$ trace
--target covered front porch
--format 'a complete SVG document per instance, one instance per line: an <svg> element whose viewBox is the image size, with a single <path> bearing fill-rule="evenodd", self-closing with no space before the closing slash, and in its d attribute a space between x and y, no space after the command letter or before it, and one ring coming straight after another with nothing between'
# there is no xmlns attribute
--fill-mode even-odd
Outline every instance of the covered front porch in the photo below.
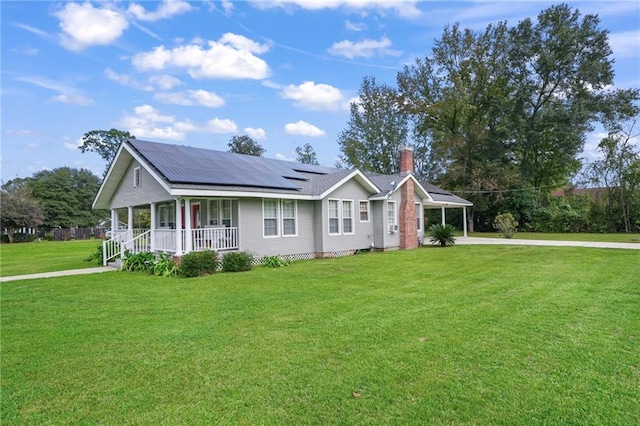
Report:
<svg viewBox="0 0 640 426"><path fill-rule="evenodd" d="M147 206L128 206L124 208L111 210L111 220L113 224L126 223L127 227L123 229L112 229L111 238L103 242L103 264L124 256L125 252L136 253L145 252L168 253L178 257L190 252L207 250L224 251L238 250L239 246L237 219L237 200L227 199L202 199L178 198L167 202L151 203ZM133 213L141 211L149 211L147 220L143 215ZM127 220L123 221L123 214L127 215Z"/></svg>

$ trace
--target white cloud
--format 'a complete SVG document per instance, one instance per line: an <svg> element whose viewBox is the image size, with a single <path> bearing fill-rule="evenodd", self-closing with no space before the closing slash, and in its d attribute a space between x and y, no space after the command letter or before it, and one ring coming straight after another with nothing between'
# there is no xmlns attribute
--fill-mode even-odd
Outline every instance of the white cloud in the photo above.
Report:
<svg viewBox="0 0 640 426"><path fill-rule="evenodd" d="M170 75L156 75L149 77L149 82L164 90L170 90L174 87L183 84L182 81L177 78Z"/></svg>
<svg viewBox="0 0 640 426"><path fill-rule="evenodd" d="M295 105L301 107L313 110L335 110L340 109L343 105L343 101L344 97L340 90L332 86L325 84L317 84L312 81L307 81L298 86L292 85L286 86L281 93L281 96L286 99L292 99Z"/></svg>
<svg viewBox="0 0 640 426"><path fill-rule="evenodd" d="M20 76L15 78L20 81L26 82L52 91L58 92L59 94L50 99L56 102L84 106L94 103L93 99L87 96L77 89L56 81L51 80L45 77L37 76Z"/></svg>
<svg viewBox="0 0 640 426"><path fill-rule="evenodd" d="M93 99L81 94L75 93L69 93L65 94L61 94L53 97L52 100L57 102L81 106L85 106L90 105L94 103Z"/></svg>
<svg viewBox="0 0 640 426"><path fill-rule="evenodd" d="M221 3L224 10L227 15L231 14L232 11L234 7L233 2L229 0L221 0Z"/></svg>
<svg viewBox="0 0 640 426"><path fill-rule="evenodd" d="M70 137L66 136L63 137L64 141L63 146L68 149L71 150L77 150L83 144L82 139L83 138L80 138L74 141Z"/></svg>
<svg viewBox="0 0 640 426"><path fill-rule="evenodd" d="M304 121L301 120L295 123L289 123L284 126L285 130L287 134L299 135L313 137L317 137L325 135L325 131L322 130L315 126Z"/></svg>
<svg viewBox="0 0 640 426"><path fill-rule="evenodd" d="M39 52L40 51L36 48L24 47L18 47L11 50L14 52L23 54L27 56L37 56Z"/></svg>
<svg viewBox="0 0 640 426"><path fill-rule="evenodd" d="M635 30L633 31L610 33L609 36L609 42L614 54L615 58L631 58L640 56L639 39L640 41L640 30Z"/></svg>
<svg viewBox="0 0 640 426"><path fill-rule="evenodd" d="M188 119L182 120L177 120L174 116L161 114L159 111L150 105L146 104L134 108L133 114L126 115L122 117L118 125L127 130L139 138L181 140L185 139L187 133L237 133L237 124L231 120L216 118L210 120L203 125L199 125Z"/></svg>
<svg viewBox="0 0 640 426"><path fill-rule="evenodd" d="M208 121L204 130L209 133L218 133L216 134L225 133L237 133L238 129L236 123L231 120L227 119L220 119L216 117L216 118Z"/></svg>
<svg viewBox="0 0 640 426"><path fill-rule="evenodd" d="M180 0L164 0L158 7L155 12L147 12L143 6L134 3L129 6L128 12L135 16L138 20L151 22L172 17L172 16L182 14L193 10L193 8L188 2Z"/></svg>
<svg viewBox="0 0 640 426"><path fill-rule="evenodd" d="M267 139L266 138L266 133L264 129L260 128L254 128L246 127L248 128L244 128L244 132L250 137L254 139L261 140Z"/></svg>
<svg viewBox="0 0 640 426"><path fill-rule="evenodd" d="M71 3L67 3L63 9L58 11L55 15L60 21L59 25L62 31L61 37L63 46L71 50L82 50L90 46L97 45L108 45L113 43L122 35L124 31L129 25L127 20L120 12L107 8L94 8L92 4L88 2L83 4Z"/></svg>
<svg viewBox="0 0 640 426"><path fill-rule="evenodd" d="M212 108L216 108L225 105L225 100L213 92L209 92L204 90L188 90L183 92L165 93L158 93L153 97L159 101L170 104L174 104L186 106L199 105Z"/></svg>
<svg viewBox="0 0 640 426"><path fill-rule="evenodd" d="M338 56L343 56L349 59L353 59L357 57L372 58L375 54L382 56L388 55L393 56L397 56L401 54L401 52L396 50L390 49L392 42L385 36L378 41L369 39L361 40L363 41L353 42L349 40L345 40L335 43L327 50L330 54Z"/></svg>
<svg viewBox="0 0 640 426"><path fill-rule="evenodd" d="M106 68L104 73L106 78L110 80L115 81L124 86L132 88L139 90L149 91L153 91L153 86L143 84L137 81L130 76L125 74L119 74L109 68Z"/></svg>
<svg viewBox="0 0 640 426"><path fill-rule="evenodd" d="M276 89L279 90L283 88L283 85L280 84L269 80L264 80L260 83L264 86L272 89Z"/></svg>
<svg viewBox="0 0 640 426"><path fill-rule="evenodd" d="M255 0L251 2L256 8L263 9L281 7L279 8L290 9L295 6L308 10L316 10L344 8L357 11L374 10L382 12L391 11L404 18L415 18L422 14L416 6L417 0L392 1L386 0L275 0L265 1Z"/></svg>
<svg viewBox="0 0 640 426"><path fill-rule="evenodd" d="M345 28L350 31L360 32L361 31L365 30L367 27L366 23L362 22L358 23L352 22L348 19L345 23Z"/></svg>
<svg viewBox="0 0 640 426"><path fill-rule="evenodd" d="M205 45L196 42L171 49L159 46L148 52L139 53L133 57L132 62L138 71L156 70L163 70L170 67L186 69L190 76L195 79L263 79L269 75L269 67L265 61L253 54L267 52L270 46L257 43L243 36L227 33L222 36L219 41L210 41Z"/></svg>

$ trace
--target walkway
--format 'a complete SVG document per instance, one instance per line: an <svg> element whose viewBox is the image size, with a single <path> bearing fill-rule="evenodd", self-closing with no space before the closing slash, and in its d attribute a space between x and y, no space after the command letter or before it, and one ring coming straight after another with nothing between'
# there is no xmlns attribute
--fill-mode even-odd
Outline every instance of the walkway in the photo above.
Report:
<svg viewBox="0 0 640 426"><path fill-rule="evenodd" d="M518 239L496 238L466 237L456 237L456 244L463 245L525 245L548 246L582 247L605 248L634 249L640 250L640 243L626 243L604 242L565 241L549 240L538 240Z"/></svg>
<svg viewBox="0 0 640 426"><path fill-rule="evenodd" d="M78 275L100 273L112 271L115 271L115 269L110 267L95 267L91 268L70 270L50 272L41 273L25 275L21 275L4 277L0 277L0 282L5 282L17 280L35 279L44 278Z"/></svg>

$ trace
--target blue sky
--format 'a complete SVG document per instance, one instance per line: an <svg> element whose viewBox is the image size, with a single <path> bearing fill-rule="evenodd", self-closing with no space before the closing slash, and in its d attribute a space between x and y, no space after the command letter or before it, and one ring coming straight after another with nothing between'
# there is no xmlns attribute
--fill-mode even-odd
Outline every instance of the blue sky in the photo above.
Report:
<svg viewBox="0 0 640 426"><path fill-rule="evenodd" d="M394 85L397 70L430 53L435 38L439 38L445 25L459 22L461 26L481 30L489 23L505 20L512 25L527 17L534 18L553 1L500 2L397 2L368 0L216 1L183 2L173 1L54 2L1 1L1 88L2 180L30 176L36 171L64 166L88 168L101 177L105 164L97 154L80 152L77 147L83 134L89 130L116 128L127 130L142 139L224 150L233 135L248 134L266 148L266 157L295 160L295 147L311 143L321 164L332 166L339 153L337 134L347 126L349 102L355 98L363 76L375 76L378 81ZM610 43L615 56L616 87L640 87L640 1L601 2L568 2L583 13L598 13L602 27L610 32ZM588 137L584 157L593 159L599 134L595 132Z"/></svg>

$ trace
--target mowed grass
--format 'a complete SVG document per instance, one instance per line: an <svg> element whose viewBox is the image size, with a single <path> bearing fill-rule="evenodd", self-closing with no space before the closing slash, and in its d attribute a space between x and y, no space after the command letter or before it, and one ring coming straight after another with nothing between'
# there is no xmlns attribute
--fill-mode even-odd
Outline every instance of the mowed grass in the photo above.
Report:
<svg viewBox="0 0 640 426"><path fill-rule="evenodd" d="M32 242L26 243L0 244L0 276L10 276L48 272L95 267L100 265L84 261L90 254L94 253L103 240L93 240L51 241Z"/></svg>
<svg viewBox="0 0 640 426"><path fill-rule="evenodd" d="M608 249L507 246L456 246L444 249L432 247L410 251L366 254L345 258L297 262L285 268L221 274L191 279L165 279L121 272L3 283L1 289L2 424L593 424L640 424L640 256L636 251Z"/></svg>
<svg viewBox="0 0 640 426"><path fill-rule="evenodd" d="M524 232L516 232L513 236L514 239L547 240L568 241L591 242L603 242L626 243L640 243L640 234L608 233L546 233ZM498 233L482 232L473 232L468 235L472 237L495 238L505 238L502 234Z"/></svg>

